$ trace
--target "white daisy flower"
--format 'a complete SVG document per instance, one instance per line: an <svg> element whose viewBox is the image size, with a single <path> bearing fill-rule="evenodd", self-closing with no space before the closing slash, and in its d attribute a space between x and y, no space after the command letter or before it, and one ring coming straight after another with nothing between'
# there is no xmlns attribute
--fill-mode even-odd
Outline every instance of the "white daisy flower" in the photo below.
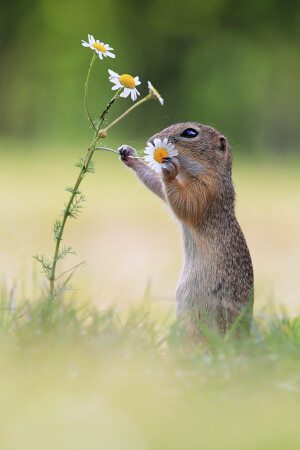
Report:
<svg viewBox="0 0 300 450"><path fill-rule="evenodd" d="M82 44L84 47L88 47L95 51L98 55L101 60L102 60L104 55L106 57L108 56L112 58L116 58L114 54L109 51L114 49L107 44L105 44L99 41L100 40L95 40L93 36L92 35L88 35L88 41L90 42L86 42L82 40Z"/></svg>
<svg viewBox="0 0 300 450"><path fill-rule="evenodd" d="M173 157L178 155L178 152L173 144L169 143L167 137L162 140L158 138L154 138L154 145L148 141L144 154L145 153L144 159L151 167L154 170L158 173L160 173L162 169L164 161L164 158L169 157Z"/></svg>
<svg viewBox="0 0 300 450"><path fill-rule="evenodd" d="M115 72L109 69L108 71L110 75L109 78L110 81L116 85L112 87L112 90L116 90L122 88L124 88L120 96L121 97L125 98L131 94L131 98L133 101L137 99L137 95L140 95L136 88L137 85L141 84L141 83L138 76L134 77L134 79L131 75L125 74L121 75L121 76Z"/></svg>
<svg viewBox="0 0 300 450"><path fill-rule="evenodd" d="M162 106L164 104L164 100L159 93L153 86L149 80L148 83L148 87L150 91L150 93L151 93L158 99Z"/></svg>

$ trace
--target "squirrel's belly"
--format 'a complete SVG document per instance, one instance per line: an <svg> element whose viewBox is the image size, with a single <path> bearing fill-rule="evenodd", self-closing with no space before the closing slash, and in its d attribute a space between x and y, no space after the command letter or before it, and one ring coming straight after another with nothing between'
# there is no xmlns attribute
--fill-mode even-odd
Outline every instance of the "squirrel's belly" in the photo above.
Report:
<svg viewBox="0 0 300 450"><path fill-rule="evenodd" d="M176 314L178 318L191 312L198 312L200 305L208 312L211 307L211 296L209 292L209 279L211 279L211 275L207 271L206 274L200 261L186 263L183 268L177 285L176 294Z"/></svg>
<svg viewBox="0 0 300 450"><path fill-rule="evenodd" d="M214 274L212 264L207 260L207 256L199 243L199 237L195 235L195 231L185 224L182 224L182 236L185 260L176 289L176 314L178 318L192 312L197 312L200 304L207 311L210 307L209 283L210 284Z"/></svg>

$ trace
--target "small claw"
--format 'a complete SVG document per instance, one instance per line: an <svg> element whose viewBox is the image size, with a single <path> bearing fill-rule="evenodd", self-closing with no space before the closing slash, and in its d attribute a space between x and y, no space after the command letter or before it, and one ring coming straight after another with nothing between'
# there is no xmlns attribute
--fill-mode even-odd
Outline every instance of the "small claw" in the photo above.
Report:
<svg viewBox="0 0 300 450"><path fill-rule="evenodd" d="M128 157L127 150L125 149L121 148L119 149L119 153L120 155L122 160L125 161L127 160L127 155Z"/></svg>
<svg viewBox="0 0 300 450"><path fill-rule="evenodd" d="M176 177L178 175L179 171L179 163L176 159L176 158L169 157L165 157L164 156L162 165L163 173L164 178L168 179L172 179Z"/></svg>
<svg viewBox="0 0 300 450"><path fill-rule="evenodd" d="M127 145L123 145L118 148L119 155L120 153L120 157L119 159L127 166L133 168L135 165L137 158L138 160L137 154L135 149Z"/></svg>

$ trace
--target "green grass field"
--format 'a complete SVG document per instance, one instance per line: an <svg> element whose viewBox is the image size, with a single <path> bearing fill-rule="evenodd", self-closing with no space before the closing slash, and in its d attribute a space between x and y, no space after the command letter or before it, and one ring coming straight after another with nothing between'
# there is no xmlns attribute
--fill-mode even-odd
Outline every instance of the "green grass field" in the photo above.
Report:
<svg viewBox="0 0 300 450"><path fill-rule="evenodd" d="M254 323L251 338L238 342L221 340L215 337L194 349L184 346L179 329L168 316L151 314L148 303L124 314L111 310L105 312L93 311L91 307L75 308L73 303L61 302L51 305L43 300L24 304L11 313L2 293L0 357L2 371L0 388L1 402L0 412L1 430L0 445L2 449L166 449L266 449L299 448L300 368L300 320L257 318Z"/></svg>
<svg viewBox="0 0 300 450"><path fill-rule="evenodd" d="M300 221L299 198L299 161L252 157L243 161L236 153L233 175L237 193L237 214L247 239L253 259L256 285L255 316L251 338L238 342L213 338L193 349L184 344L178 324L174 324L174 292L181 264L180 234L178 225L162 203L145 190L112 154L101 153L96 156L96 173L85 180L82 188L87 197L85 210L76 221L70 221L66 229L65 244L75 247L78 256L71 256L59 266L58 274L83 260L87 260L74 277L75 290L50 305L41 293L44 281L31 256L37 252L53 254L52 224L66 199L64 187L73 183L77 170L73 165L85 146L75 144L74 148L1 142L2 155L0 244L1 285L0 346L1 376L0 391L1 449L247 449L298 449L300 439L299 419L300 401L300 318L287 316L299 314L299 231ZM106 143L114 148L124 143L120 140ZM14 285L14 307L10 304ZM140 150L144 142L134 143Z"/></svg>

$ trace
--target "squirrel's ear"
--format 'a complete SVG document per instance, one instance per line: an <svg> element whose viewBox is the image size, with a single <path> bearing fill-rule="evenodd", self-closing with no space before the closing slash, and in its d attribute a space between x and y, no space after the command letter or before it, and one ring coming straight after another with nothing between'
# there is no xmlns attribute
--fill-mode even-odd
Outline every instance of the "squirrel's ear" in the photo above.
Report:
<svg viewBox="0 0 300 450"><path fill-rule="evenodd" d="M225 137L223 136L222 135L219 139L219 142L218 147L220 151L225 151L227 147L227 141Z"/></svg>

